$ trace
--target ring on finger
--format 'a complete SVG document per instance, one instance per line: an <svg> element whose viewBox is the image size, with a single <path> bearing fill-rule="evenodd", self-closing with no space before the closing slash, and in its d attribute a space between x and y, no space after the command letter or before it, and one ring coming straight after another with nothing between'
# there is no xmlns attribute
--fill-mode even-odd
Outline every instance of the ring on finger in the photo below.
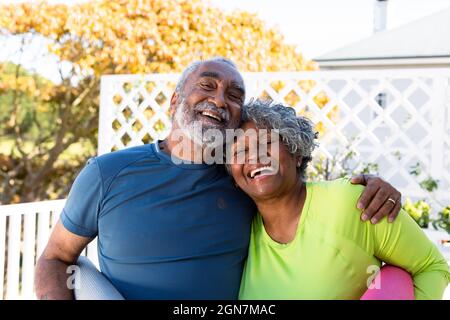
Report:
<svg viewBox="0 0 450 320"><path fill-rule="evenodd" d="M395 207L396 201L394 199L390 198L389 198L386 200L392 202Z"/></svg>

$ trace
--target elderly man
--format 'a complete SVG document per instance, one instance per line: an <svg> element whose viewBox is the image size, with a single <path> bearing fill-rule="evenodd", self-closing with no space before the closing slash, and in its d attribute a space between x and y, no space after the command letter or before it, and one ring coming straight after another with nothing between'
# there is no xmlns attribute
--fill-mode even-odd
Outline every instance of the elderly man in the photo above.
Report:
<svg viewBox="0 0 450 320"><path fill-rule="evenodd" d="M98 237L98 255L102 272L126 299L237 299L243 267L247 254L251 221L255 211L254 203L235 186L222 165L201 163L193 151L208 145L193 123L200 123L203 128L221 130L238 128L241 110L245 97L244 81L233 63L223 58L214 59L194 63L184 71L171 100L172 129L166 140L103 155L90 160L74 182L65 207L46 247L37 264L35 283L38 299L73 299L73 291L67 287L67 267L76 263L81 252L93 238ZM373 223L387 215L394 219L400 208L400 193L379 178L358 176L355 182L368 185L360 201L365 210L365 219L374 217Z"/></svg>

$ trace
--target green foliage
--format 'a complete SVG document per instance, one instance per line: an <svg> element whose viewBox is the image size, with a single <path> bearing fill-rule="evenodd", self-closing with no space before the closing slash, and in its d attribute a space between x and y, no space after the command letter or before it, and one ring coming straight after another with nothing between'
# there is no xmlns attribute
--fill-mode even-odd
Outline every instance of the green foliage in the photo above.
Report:
<svg viewBox="0 0 450 320"><path fill-rule="evenodd" d="M429 226L430 218L430 205L425 202L424 200L420 200L414 203L408 198L407 197L405 204L403 205L403 209L416 221L421 228L426 228Z"/></svg>
<svg viewBox="0 0 450 320"><path fill-rule="evenodd" d="M342 151L339 151L330 159L322 155L315 156L307 171L307 178L310 180L330 180L342 177L348 177L363 173L378 174L379 169L378 164L356 161L357 153L352 149L351 144ZM439 212L437 218L431 218L432 209L429 203L424 199L413 202L408 197L402 208L423 228L428 228L430 224L437 230L439 229L444 230L450 233L450 206L446 207ZM411 175L420 180L419 184L423 190L427 192L436 203L440 203L434 197L433 192L439 188L439 181L427 176L420 163L417 163L410 168ZM398 151L395 156L401 159L401 155ZM426 176L426 178L421 177Z"/></svg>
<svg viewBox="0 0 450 320"><path fill-rule="evenodd" d="M418 184L422 187L421 188L429 192L432 192L438 189L438 187L439 181L429 176L428 176L424 179ZM411 166L410 173L411 175L416 177L419 178L424 175L421 164L418 161L415 165Z"/></svg>
<svg viewBox="0 0 450 320"><path fill-rule="evenodd" d="M432 221L433 226L436 230L441 229L447 231L450 235L450 206L448 206L442 210L438 213L438 218Z"/></svg>
<svg viewBox="0 0 450 320"><path fill-rule="evenodd" d="M357 161L358 154L352 147L351 143L341 151L337 151L331 159L323 155L315 155L307 170L307 176L308 180L316 181L323 180L331 180L339 178L352 176L363 173L366 174L378 174L378 164L366 162Z"/></svg>
<svg viewBox="0 0 450 320"><path fill-rule="evenodd" d="M437 189L438 187L438 180L436 180L430 177L427 178L419 183L420 186L425 190L429 192L431 192Z"/></svg>

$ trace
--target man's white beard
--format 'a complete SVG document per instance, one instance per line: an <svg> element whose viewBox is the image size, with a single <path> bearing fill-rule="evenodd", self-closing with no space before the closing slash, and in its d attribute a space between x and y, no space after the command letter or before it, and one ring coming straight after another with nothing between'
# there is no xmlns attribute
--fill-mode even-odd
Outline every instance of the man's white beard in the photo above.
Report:
<svg viewBox="0 0 450 320"><path fill-rule="evenodd" d="M225 135L224 130L219 130L222 135L222 139L216 139L215 136L219 133L217 129L215 130L207 130L203 125L201 121L196 121L193 117L191 118L189 107L187 106L184 98L182 98L181 101L177 107L174 116L174 120L178 125L179 129L183 131L184 136L185 136L197 145L203 149L208 148L215 148L224 143L225 139Z"/></svg>

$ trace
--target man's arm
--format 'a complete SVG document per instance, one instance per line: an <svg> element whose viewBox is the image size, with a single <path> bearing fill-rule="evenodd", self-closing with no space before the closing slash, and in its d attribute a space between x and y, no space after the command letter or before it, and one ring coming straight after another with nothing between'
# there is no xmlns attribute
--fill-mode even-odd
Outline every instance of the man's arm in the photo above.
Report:
<svg viewBox="0 0 450 320"><path fill-rule="evenodd" d="M36 294L38 299L64 300L69 300L74 299L73 290L68 287L67 282L69 275L66 268L77 263L78 258L83 250L93 238L84 237L76 235L65 229L61 222L62 221L58 221L52 233L48 243L37 263L35 270L35 286Z"/></svg>
<svg viewBox="0 0 450 320"><path fill-rule="evenodd" d="M361 174L351 179L351 183L358 184L366 186L361 196L358 201L357 206L358 209L363 210L361 218L364 221L370 220L374 224L378 223L383 218L388 216L388 222L393 222L399 214L401 207L401 193L390 184L379 177L367 174Z"/></svg>

